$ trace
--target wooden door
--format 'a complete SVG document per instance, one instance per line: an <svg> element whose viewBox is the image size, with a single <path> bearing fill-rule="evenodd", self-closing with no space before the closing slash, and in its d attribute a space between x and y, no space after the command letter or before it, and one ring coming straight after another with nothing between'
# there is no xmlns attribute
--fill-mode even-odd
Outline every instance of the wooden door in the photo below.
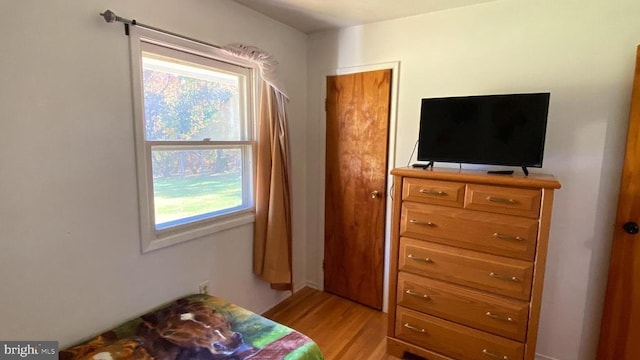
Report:
<svg viewBox="0 0 640 360"><path fill-rule="evenodd" d="M325 230L324 281L324 290L377 309L382 309L383 291L384 239L389 115L391 79L391 69L353 74L327 77L326 118Z"/></svg>
<svg viewBox="0 0 640 360"><path fill-rule="evenodd" d="M627 138L625 161L624 162L613 241L605 305L601 328L600 340L597 360L623 360L640 359L640 237L637 227L640 222L640 45L637 50L636 65Z"/></svg>

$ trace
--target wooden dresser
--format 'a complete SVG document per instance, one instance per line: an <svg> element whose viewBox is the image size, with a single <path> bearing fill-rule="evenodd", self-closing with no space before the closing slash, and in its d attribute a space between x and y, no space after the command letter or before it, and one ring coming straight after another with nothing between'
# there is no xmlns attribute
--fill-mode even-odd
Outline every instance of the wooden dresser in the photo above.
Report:
<svg viewBox="0 0 640 360"><path fill-rule="evenodd" d="M554 190L561 188L559 183L550 175L491 175L483 171L470 171L454 169L429 169L397 168L392 171L394 178L390 265L389 316L387 353L400 358L407 352L433 360L455 359L464 360L534 360L549 230Z"/></svg>

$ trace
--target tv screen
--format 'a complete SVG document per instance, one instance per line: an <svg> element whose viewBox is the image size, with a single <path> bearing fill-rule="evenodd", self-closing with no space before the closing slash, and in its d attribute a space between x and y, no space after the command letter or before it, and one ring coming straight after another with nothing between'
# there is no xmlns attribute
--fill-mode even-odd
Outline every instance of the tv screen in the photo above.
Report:
<svg viewBox="0 0 640 360"><path fill-rule="evenodd" d="M529 93L524 94L489 95L460 97L428 98L422 99L420 117L418 161L448 162L529 167L542 167L545 136L550 93Z"/></svg>

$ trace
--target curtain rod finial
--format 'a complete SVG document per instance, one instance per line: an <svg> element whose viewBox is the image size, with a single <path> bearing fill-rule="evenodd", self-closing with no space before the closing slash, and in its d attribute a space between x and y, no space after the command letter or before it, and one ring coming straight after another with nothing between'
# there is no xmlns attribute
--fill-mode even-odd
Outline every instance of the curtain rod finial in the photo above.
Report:
<svg viewBox="0 0 640 360"><path fill-rule="evenodd" d="M105 21L109 23L113 22L117 20L117 17L115 13L108 9L104 12L99 14L105 19Z"/></svg>

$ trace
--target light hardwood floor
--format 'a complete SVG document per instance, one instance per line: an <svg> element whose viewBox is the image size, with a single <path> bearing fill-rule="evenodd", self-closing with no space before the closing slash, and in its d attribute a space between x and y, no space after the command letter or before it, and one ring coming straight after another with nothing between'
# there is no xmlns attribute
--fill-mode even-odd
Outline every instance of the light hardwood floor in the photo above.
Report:
<svg viewBox="0 0 640 360"><path fill-rule="evenodd" d="M398 358L386 355L386 339L387 319L386 314L358 304L328 293L306 287L262 315L266 317L295 329L305 334L314 340L319 346L327 360L337 359L398 360Z"/></svg>

